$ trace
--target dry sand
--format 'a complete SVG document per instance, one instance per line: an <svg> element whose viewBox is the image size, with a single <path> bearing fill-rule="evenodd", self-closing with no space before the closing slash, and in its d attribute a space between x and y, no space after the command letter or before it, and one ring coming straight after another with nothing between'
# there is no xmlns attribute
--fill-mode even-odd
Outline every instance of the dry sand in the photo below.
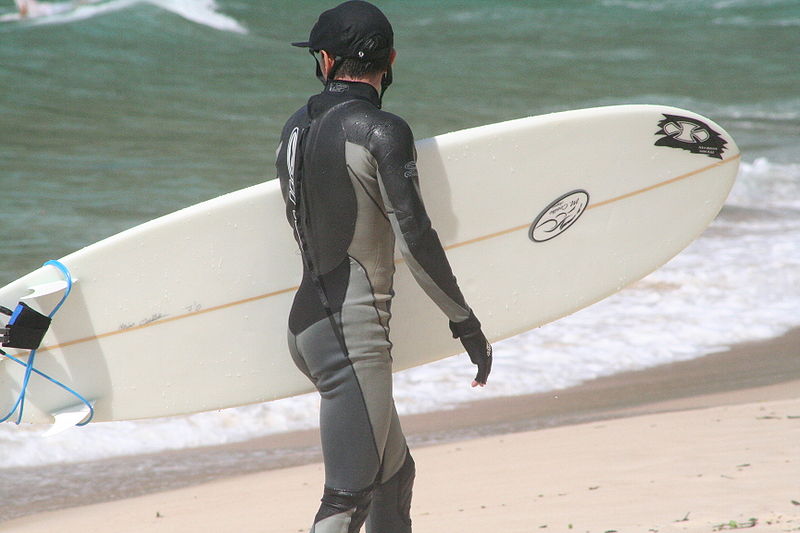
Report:
<svg viewBox="0 0 800 533"><path fill-rule="evenodd" d="M794 330L779 340L740 346L730 352L650 370L601 379L576 388L543 395L484 401L449 412L410 417L403 421L411 435L418 472L413 510L415 532L626 532L721 531L745 527L762 532L800 531L800 331ZM224 479L171 491L34 515L0 524L0 531L26 533L229 532L290 533L307 531L316 508L322 485L322 465L316 463ZM307 443L317 437L314 432L300 432L238 445L248 447ZM421 443L438 432L463 440L425 446Z"/></svg>

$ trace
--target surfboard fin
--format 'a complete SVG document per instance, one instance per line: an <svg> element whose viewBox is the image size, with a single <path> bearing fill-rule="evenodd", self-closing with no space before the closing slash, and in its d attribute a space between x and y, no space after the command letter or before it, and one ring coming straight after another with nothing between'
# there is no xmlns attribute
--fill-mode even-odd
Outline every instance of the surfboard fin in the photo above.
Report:
<svg viewBox="0 0 800 533"><path fill-rule="evenodd" d="M54 418L54 424L42 435L48 437L56 435L76 426L87 419L91 411L89 405L82 403L62 409L52 414Z"/></svg>
<svg viewBox="0 0 800 533"><path fill-rule="evenodd" d="M31 291L26 295L21 297L19 301L36 301L46 296L55 296L62 297L70 287L70 283L66 280L58 280L56 281L50 282L32 286L27 290ZM72 286L79 281L76 279L72 279Z"/></svg>

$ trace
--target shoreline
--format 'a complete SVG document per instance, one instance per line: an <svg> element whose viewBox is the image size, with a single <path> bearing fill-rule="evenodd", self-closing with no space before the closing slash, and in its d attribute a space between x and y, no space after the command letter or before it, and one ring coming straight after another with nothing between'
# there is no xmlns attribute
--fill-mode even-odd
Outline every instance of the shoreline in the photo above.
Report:
<svg viewBox="0 0 800 533"><path fill-rule="evenodd" d="M800 397L800 327L778 338L741 344L729 350L695 359L596 379L575 387L546 393L475 401L450 410L403 416L402 421L412 450L416 450L512 434L639 416L767 401L791 400ZM87 503L120 501L234 479L261 471L264 475L302 465L312 466L320 461L317 429L272 435L240 443L104 460L56 468L52 477L62 480L69 488L69 477L88 485L86 479L100 480L97 485L117 483L115 490L92 491L86 486L76 497L74 489L49 501L33 502L19 513L2 519L0 530L11 524L34 523L40 519ZM31 489L6 485L10 494ZM15 471L32 469L7 469L12 478ZM129 477L123 483L119 477Z"/></svg>
<svg viewBox="0 0 800 533"><path fill-rule="evenodd" d="M461 404L452 409L401 416L401 422L410 443L416 446L449 442L489 435L526 431L643 414L749 402L764 397L775 399L791 399L800 395L800 389L793 382L800 381L800 328L795 328L778 337L738 344L728 350L709 354L695 359L602 377L568 388L540 393L483 399ZM308 429L267 436L242 442L207 448L216 449L249 450L271 448L310 447L318 444L318 429Z"/></svg>

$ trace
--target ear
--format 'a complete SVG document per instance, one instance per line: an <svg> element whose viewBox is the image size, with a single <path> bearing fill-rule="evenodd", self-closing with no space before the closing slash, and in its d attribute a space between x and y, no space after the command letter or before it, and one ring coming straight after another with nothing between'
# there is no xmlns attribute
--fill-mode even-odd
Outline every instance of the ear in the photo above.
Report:
<svg viewBox="0 0 800 533"><path fill-rule="evenodd" d="M334 66L335 59L324 50L322 50L321 53L322 60L321 63L321 67L322 73L325 79L328 79L328 74Z"/></svg>
<svg viewBox="0 0 800 533"><path fill-rule="evenodd" d="M395 61L397 54L395 49L392 49L390 53L390 65L393 65Z"/></svg>

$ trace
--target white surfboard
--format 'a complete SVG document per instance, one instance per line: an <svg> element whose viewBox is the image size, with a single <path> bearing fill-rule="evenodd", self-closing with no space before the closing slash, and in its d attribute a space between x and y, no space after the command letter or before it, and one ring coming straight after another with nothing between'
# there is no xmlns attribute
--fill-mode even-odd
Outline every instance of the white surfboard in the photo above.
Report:
<svg viewBox="0 0 800 533"><path fill-rule="evenodd" d="M712 121L689 111L661 106L628 105L572 111L522 119L452 133L417 142L421 184L427 208L445 246L462 290L492 340L505 338L565 316L622 289L662 265L698 236L720 210L736 176L740 152L730 135ZM287 223L277 180L270 181L190 207L113 236L61 259L75 280L71 295L56 316L34 360L37 369L70 386L95 404L95 422L182 414L272 400L306 392L312 387L292 363L286 345L287 314L301 273L301 260ZM451 338L446 319L417 286L402 264L396 274L392 324L395 371L460 353L461 345ZM63 274L47 265L0 289L0 304L13 308L20 299L47 314L64 293ZM81 412L75 397L34 374L27 390L24 421L51 424L54 414ZM5 358L0 361L0 414L11 408L19 392L25 368ZM25 361L27 351L7 349L9 353Z"/></svg>

